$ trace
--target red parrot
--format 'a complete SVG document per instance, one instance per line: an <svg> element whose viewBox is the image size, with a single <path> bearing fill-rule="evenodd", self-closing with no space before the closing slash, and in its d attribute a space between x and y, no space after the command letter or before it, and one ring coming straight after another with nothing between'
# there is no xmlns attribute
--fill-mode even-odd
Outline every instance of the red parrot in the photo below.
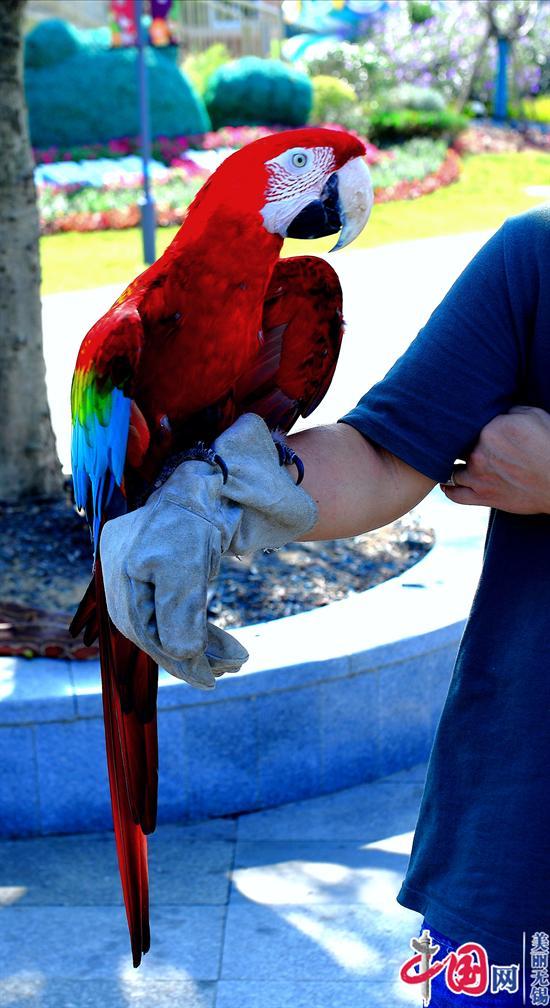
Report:
<svg viewBox="0 0 550 1008"><path fill-rule="evenodd" d="M177 235L159 260L136 278L84 338L78 355L72 386L72 463L76 505L87 512L96 553L92 580L70 627L74 636L83 631L87 645L99 636L107 758L118 859L135 967L150 947L146 834L155 830L158 771L156 709L158 670L152 659L119 633L108 616L97 547L103 522L140 505L170 456L212 440L244 412L256 412L272 427L287 432L299 416L308 416L325 395L334 373L343 331L341 290L335 271L323 260L313 257L279 258L284 237L313 238L341 232L336 249L352 241L366 223L373 202L363 142L346 132L306 127L260 139L229 156L198 192Z"/></svg>

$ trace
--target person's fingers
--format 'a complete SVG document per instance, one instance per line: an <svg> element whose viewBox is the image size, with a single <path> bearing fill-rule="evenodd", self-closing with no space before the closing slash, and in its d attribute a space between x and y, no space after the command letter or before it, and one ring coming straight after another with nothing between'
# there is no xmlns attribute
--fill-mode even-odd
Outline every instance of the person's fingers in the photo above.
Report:
<svg viewBox="0 0 550 1008"><path fill-rule="evenodd" d="M453 487L446 484L441 484L440 486L446 497L455 503L466 505L489 506L484 500L469 487L457 485Z"/></svg>
<svg viewBox="0 0 550 1008"><path fill-rule="evenodd" d="M508 410L508 414L520 414L531 413L536 408L529 406L521 405L517 405L512 407Z"/></svg>
<svg viewBox="0 0 550 1008"><path fill-rule="evenodd" d="M457 463L453 468L450 479L446 482L441 484L442 487L454 487L460 484L466 484L466 476L467 466L462 463Z"/></svg>
<svg viewBox="0 0 550 1008"><path fill-rule="evenodd" d="M467 464L461 463L457 463L453 470L453 477L455 485L465 486L469 485L469 476L470 476Z"/></svg>

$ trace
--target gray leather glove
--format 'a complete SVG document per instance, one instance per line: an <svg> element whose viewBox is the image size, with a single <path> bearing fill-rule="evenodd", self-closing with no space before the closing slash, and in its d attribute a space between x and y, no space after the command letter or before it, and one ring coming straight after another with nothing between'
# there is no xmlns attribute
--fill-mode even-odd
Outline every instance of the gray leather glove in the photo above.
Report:
<svg viewBox="0 0 550 1008"><path fill-rule="evenodd" d="M222 553L229 552L237 556L258 549L279 547L307 532L316 522L317 508L311 497L295 483L287 469L280 466L277 450L265 422L253 413L242 416L215 441L213 448L226 462L228 477L224 486L221 470L204 461L188 460L179 465L159 490L152 494L143 507L106 523L101 534L100 552L108 611L117 628L172 674L201 689L213 689L217 675L238 671L249 655L235 638L206 620L208 582L218 574Z"/></svg>

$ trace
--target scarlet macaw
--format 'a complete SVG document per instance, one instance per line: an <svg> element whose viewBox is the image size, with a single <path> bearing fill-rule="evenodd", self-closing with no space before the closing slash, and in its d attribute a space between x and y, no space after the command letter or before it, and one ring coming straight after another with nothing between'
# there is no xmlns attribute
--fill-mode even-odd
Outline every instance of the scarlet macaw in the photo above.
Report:
<svg viewBox="0 0 550 1008"><path fill-rule="evenodd" d="M288 431L298 417L310 414L327 391L335 369L343 331L341 290L336 274L325 261L314 257L278 258L285 237L312 238L341 232L336 248L349 244L366 224L373 201L363 142L344 131L307 128L263 138L232 154L201 188L176 236L161 258L133 281L84 338L77 359L72 388L72 462L76 505L87 512L96 551L103 522L139 505L169 456L216 437L244 412L257 412L272 427ZM155 829L158 773L156 714L158 668L151 658L117 632L107 613L100 561L96 553L93 579L70 628L75 636L84 629L87 644L99 635L107 757L117 851L135 967L150 947L146 835Z"/></svg>

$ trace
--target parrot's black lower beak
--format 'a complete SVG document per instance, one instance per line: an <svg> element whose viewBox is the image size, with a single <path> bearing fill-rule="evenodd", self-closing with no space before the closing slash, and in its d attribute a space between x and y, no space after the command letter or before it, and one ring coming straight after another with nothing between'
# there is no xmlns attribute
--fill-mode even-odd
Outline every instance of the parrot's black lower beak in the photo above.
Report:
<svg viewBox="0 0 550 1008"><path fill-rule="evenodd" d="M300 212L289 225L286 232L287 237L303 239L313 239L337 233L342 227L343 223L341 217L338 183L338 177L336 173L330 176L325 185L319 199L313 201Z"/></svg>

